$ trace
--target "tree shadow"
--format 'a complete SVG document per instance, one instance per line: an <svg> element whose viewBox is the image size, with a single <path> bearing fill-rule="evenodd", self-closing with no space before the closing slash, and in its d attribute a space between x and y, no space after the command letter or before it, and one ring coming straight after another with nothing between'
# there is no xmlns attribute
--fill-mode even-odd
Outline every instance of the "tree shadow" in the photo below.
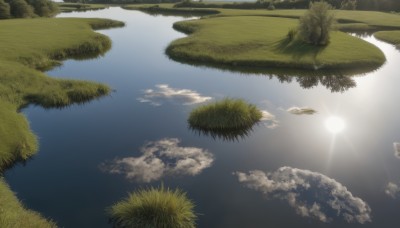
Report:
<svg viewBox="0 0 400 228"><path fill-rule="evenodd" d="M287 38L283 38L275 44L275 51L292 56L292 58L298 60L304 57L305 57L309 56L313 58L314 62L319 54L325 49L327 45L314 45L305 43L298 39L292 40L291 40Z"/></svg>

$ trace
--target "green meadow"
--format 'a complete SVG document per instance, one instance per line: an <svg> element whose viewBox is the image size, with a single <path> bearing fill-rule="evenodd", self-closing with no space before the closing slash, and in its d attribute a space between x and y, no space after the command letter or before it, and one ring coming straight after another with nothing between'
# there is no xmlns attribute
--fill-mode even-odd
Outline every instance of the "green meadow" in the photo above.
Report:
<svg viewBox="0 0 400 228"><path fill-rule="evenodd" d="M31 157L38 149L38 144L35 135L30 131L29 124L24 115L20 113L20 109L30 104L37 105L47 108L59 108L76 103L82 103L106 95L110 92L110 88L102 84L85 81L69 80L50 78L41 71L60 64L63 59L70 57L95 56L105 52L111 47L111 41L105 36L92 31L95 29L124 26L122 22L100 19L13 19L0 21L0 29L2 33L0 37L0 83L0 118L3 122L0 126L0 173L18 161L24 161ZM1 178L0 185L0 227L51 227L55 225L41 218L37 213L25 210ZM22 224L33 224L28 226Z"/></svg>

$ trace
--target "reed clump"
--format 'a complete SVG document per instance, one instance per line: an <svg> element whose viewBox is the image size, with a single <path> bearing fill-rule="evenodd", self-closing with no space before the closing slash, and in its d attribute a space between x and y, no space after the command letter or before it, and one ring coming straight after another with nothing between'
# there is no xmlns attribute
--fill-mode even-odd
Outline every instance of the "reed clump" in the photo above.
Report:
<svg viewBox="0 0 400 228"><path fill-rule="evenodd" d="M262 113L255 105L249 104L243 100L227 98L220 101L207 105L202 106L197 108L191 112L188 120L190 127L199 129L208 130L220 131L221 130L230 130L247 129L252 127L256 123L260 121L262 117Z"/></svg>
<svg viewBox="0 0 400 228"><path fill-rule="evenodd" d="M185 193L178 189L172 190L162 186L159 188L153 188L139 190L132 193L125 199L113 205L109 210L109 214L113 222L115 227L138 228L156 228L160 227L165 228L194 228L195 226L196 215L193 210L194 204L187 197Z"/></svg>

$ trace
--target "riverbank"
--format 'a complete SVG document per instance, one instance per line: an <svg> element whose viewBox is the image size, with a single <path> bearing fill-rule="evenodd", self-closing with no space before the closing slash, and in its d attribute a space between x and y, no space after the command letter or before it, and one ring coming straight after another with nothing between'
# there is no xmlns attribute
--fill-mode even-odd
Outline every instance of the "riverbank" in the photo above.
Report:
<svg viewBox="0 0 400 228"><path fill-rule="evenodd" d="M0 30L3 31L0 37L0 86L0 118L2 122L0 129L0 176L5 169L20 161L25 161L35 154L38 148L38 144L35 136L30 130L28 121L18 110L30 104L39 105L46 108L59 108L76 103L82 103L106 95L110 92L110 88L105 85L86 81L68 80L50 78L40 71L59 65L63 59L72 57L79 58L83 56L94 57L107 51L111 46L111 42L106 36L93 32L94 29L117 27L124 26L122 22L103 19L17 19L0 21ZM26 213L20 213L23 209L5 183L1 180L0 187L5 194L0 194L0 202L10 202L0 204L0 211L7 211L7 213L0 213L0 227L11 227L7 224L17 224L19 220L25 220ZM54 226L49 222L49 227ZM40 219L40 215L34 215ZM24 227L15 225L13 227Z"/></svg>
<svg viewBox="0 0 400 228"><path fill-rule="evenodd" d="M378 39L394 45L396 45L397 49L400 49L400 31L381 31L374 34L374 36Z"/></svg>

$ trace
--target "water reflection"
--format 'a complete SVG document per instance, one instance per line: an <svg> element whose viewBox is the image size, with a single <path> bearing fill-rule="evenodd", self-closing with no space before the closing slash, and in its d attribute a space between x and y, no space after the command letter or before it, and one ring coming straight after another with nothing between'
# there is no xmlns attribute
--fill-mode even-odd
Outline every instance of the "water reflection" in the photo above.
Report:
<svg viewBox="0 0 400 228"><path fill-rule="evenodd" d="M387 195L392 198L395 199L400 196L400 187L396 184L392 182L389 182L386 187L385 190L386 195Z"/></svg>
<svg viewBox="0 0 400 228"><path fill-rule="evenodd" d="M249 136L252 133L254 125L249 127L245 127L240 129L205 129L193 126L189 124L189 129L196 134L211 137L215 140L218 139L225 141L239 141L244 139ZM261 122L260 122L255 125L263 125L268 128L270 129L274 129L278 127L279 126L279 122L276 117L272 114L265 110L261 110L262 114Z"/></svg>
<svg viewBox="0 0 400 228"><path fill-rule="evenodd" d="M201 135L212 137L214 140L219 139L225 141L239 141L240 139L244 139L250 135L253 130L253 127L243 128L244 129L225 130L219 129L221 130L208 130L195 127L189 125L189 129L196 134Z"/></svg>
<svg viewBox="0 0 400 228"><path fill-rule="evenodd" d="M394 155L398 158L400 158L400 143L396 142L394 144L393 142L394 150Z"/></svg>
<svg viewBox="0 0 400 228"><path fill-rule="evenodd" d="M202 172L202 170L211 166L214 160L214 156L206 150L194 147L184 147L178 146L180 140L176 138L166 138L161 140L147 143L141 148L142 156L138 157L115 158L114 160L105 162L99 165L101 170L113 174L123 174L127 179L142 182L149 182L161 179L163 176L188 175L194 176Z"/></svg>
<svg viewBox="0 0 400 228"><path fill-rule="evenodd" d="M333 134L336 134L341 132L345 129L346 125L344 120L342 118L335 116L331 116L325 121L325 125L327 129L327 130Z"/></svg>
<svg viewBox="0 0 400 228"><path fill-rule="evenodd" d="M367 66L360 69L327 70L309 70L287 69L280 69L253 67L248 67L230 66L215 64L201 63L179 59L175 59L170 57L171 59L191 65L199 67L210 67L219 69L223 71L238 72L245 74L255 74L269 77L270 79L277 78L282 83L287 83L289 84L295 81L300 84L301 87L306 89L315 87L320 84L324 86L332 92L344 92L351 88L358 86L351 76L360 76L378 69L375 67L369 67Z"/></svg>
<svg viewBox="0 0 400 228"><path fill-rule="evenodd" d="M315 112L318 112L313 109L308 107L301 107L293 106L295 107L291 107L287 109L287 113L288 112L292 114L299 115L311 115L317 113Z"/></svg>
<svg viewBox="0 0 400 228"><path fill-rule="evenodd" d="M186 105L190 105L205 102L212 99L211 97L203 96L195 91L187 89L178 89L169 87L169 85L165 84L160 84L155 86L157 88L156 90L150 89L145 90L143 97L138 98L137 100L143 103L149 103L154 106L160 106L165 101L169 101L175 103Z"/></svg>
<svg viewBox="0 0 400 228"><path fill-rule="evenodd" d="M357 222L362 224L371 221L371 209L362 199L355 197L340 183L320 173L289 167L280 167L277 171L270 173L265 173L261 171L255 170L248 173L238 172L233 173L238 177L239 182L243 183L247 187L259 191L269 198L274 198L288 201L290 206L294 208L298 214L304 217L310 217L325 222L333 221L335 217L343 219L348 222Z"/></svg>

